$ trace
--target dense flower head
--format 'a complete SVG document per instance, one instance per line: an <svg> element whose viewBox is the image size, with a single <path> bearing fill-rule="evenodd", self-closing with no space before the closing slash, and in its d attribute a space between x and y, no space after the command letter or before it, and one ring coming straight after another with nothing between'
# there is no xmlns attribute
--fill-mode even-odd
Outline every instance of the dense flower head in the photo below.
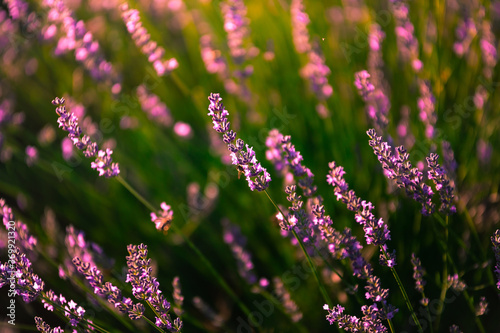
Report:
<svg viewBox="0 0 500 333"><path fill-rule="evenodd" d="M136 320L141 319L146 308L140 303L133 303L131 299L123 296L120 289L109 282L104 282L104 278L102 273L96 266L92 266L88 263L82 262L81 258L75 257L72 262L80 273L84 275L87 281L93 289L94 293L99 296L104 297L122 313L127 313L132 320Z"/></svg>
<svg viewBox="0 0 500 333"><path fill-rule="evenodd" d="M140 18L139 11L135 9L129 9L128 4L126 2L120 6L122 13L122 18L137 47L140 48L141 52L148 57L148 61L152 64L158 76L162 76L167 75L179 66L176 58L164 59L165 51L162 47L158 46L156 42L150 40L150 36L147 31L143 26Z"/></svg>
<svg viewBox="0 0 500 333"><path fill-rule="evenodd" d="M415 281L415 289L424 296L424 287L427 281L423 280L423 276L425 273L425 269L422 267L420 259L414 254L416 253L412 253L411 263L413 267L413 278ZM423 297L420 301L422 305L427 306L429 302L429 298Z"/></svg>
<svg viewBox="0 0 500 333"><path fill-rule="evenodd" d="M32 264L25 254L20 252L16 246L9 256L9 261L0 265L0 288L7 284L9 284L16 294L21 296L24 302L29 303L37 299L43 291L45 284L43 280L38 275L33 272Z"/></svg>
<svg viewBox="0 0 500 333"><path fill-rule="evenodd" d="M91 167L99 172L99 176L104 176L108 178L117 176L120 172L118 163L113 163L111 156L113 152L111 149L99 150L97 143L91 141L90 136L83 134L78 122L78 119L74 113L68 112L65 105L65 99L56 97L52 102L52 104L57 106L55 111L59 116L58 121L59 127L68 132L68 136L72 141L74 146L81 150L83 150L86 157L95 157L95 161L91 163Z"/></svg>
<svg viewBox="0 0 500 333"><path fill-rule="evenodd" d="M431 89L430 82L422 80L419 80L419 84L420 96L417 101L417 105L419 110L419 117L426 127L425 132L426 137L430 139L434 138L435 132L434 127L437 120L437 116L435 112L435 105L436 101Z"/></svg>
<svg viewBox="0 0 500 333"><path fill-rule="evenodd" d="M433 191L424 181L423 174L417 168L413 168L409 159L409 155L404 147L402 146L396 148L397 156L394 156L391 146L386 142L382 142L382 137L378 136L374 129L370 129L367 133L370 138L369 145L373 148L374 152L382 166L387 177L394 180L399 188L404 188L407 195L411 198L422 204L422 214L425 216L431 215L435 208L432 202Z"/></svg>
<svg viewBox="0 0 500 333"><path fill-rule="evenodd" d="M208 98L210 102L208 115L212 117L213 127L216 131L223 134L223 140L228 146L228 148L231 152L232 164L237 166L238 171L242 171L244 174L251 190L263 191L268 187L271 180L270 175L265 168L263 168L256 158L253 149L241 139L236 140L236 133L230 129L230 123L227 117L229 113L224 107L219 93L211 93Z"/></svg>
<svg viewBox="0 0 500 333"><path fill-rule="evenodd" d="M293 322L299 322L303 315L296 303L293 300L289 291L285 288L285 284L283 283L282 279L278 277L273 278L274 289L274 293L280 301L283 306L285 313L289 315Z"/></svg>
<svg viewBox="0 0 500 333"><path fill-rule="evenodd" d="M454 274L452 275L448 275L447 282L448 280L448 287L455 291L460 292L464 291L467 287L467 285L462 281L458 275L459 274Z"/></svg>
<svg viewBox="0 0 500 333"><path fill-rule="evenodd" d="M362 309L364 316L361 318L354 316L344 314L345 308L340 305L337 305L330 309L326 303L323 308L324 310L328 311L326 318L331 325L336 322L340 328L348 332L372 332L377 333L388 332L387 328L383 325L379 315L380 310L378 308L376 304L368 306L363 306Z"/></svg>
<svg viewBox="0 0 500 333"><path fill-rule="evenodd" d="M63 333L64 331L65 330L60 327L58 326L59 327L51 328L46 322L45 323L41 317L36 316L34 319L36 324L36 327L39 332L46 333Z"/></svg>
<svg viewBox="0 0 500 333"><path fill-rule="evenodd" d="M129 245L127 249L130 255L126 257L127 260L128 272L126 281L132 285L132 293L137 299L146 301L154 308L157 315L155 323L159 328L165 328L172 332L179 332L182 327L182 322L177 318L173 322L169 314L170 304L162 294L162 292L159 288L159 283L156 278L152 276L151 259L147 259L147 246L143 244L137 245Z"/></svg>
<svg viewBox="0 0 500 333"><path fill-rule="evenodd" d="M390 238L390 232L387 226L381 218L377 220L371 212L374 208L372 203L364 201L357 197L353 190L349 190L348 183L345 181L344 176L345 172L342 166L337 166L336 162L331 162L329 165L330 170L327 176L327 182L334 187L334 192L338 200L340 200L347 205L348 209L356 213L355 218L356 222L362 225L365 232L365 236L367 244L384 245ZM384 261L392 267L396 264L390 259L384 257Z"/></svg>
<svg viewBox="0 0 500 333"><path fill-rule="evenodd" d="M437 163L439 157L437 154L431 153L429 157L426 158L427 160L429 170L428 171L428 178L432 179L440 195L442 204L441 205L439 211L448 215L454 214L456 211L456 209L452 202L454 198L454 189L449 180L446 170Z"/></svg>
<svg viewBox="0 0 500 333"><path fill-rule="evenodd" d="M64 316L68 318L68 321L71 326L76 327L84 318L86 311L83 307L78 305L77 303L72 300L68 302L62 294L57 295L54 291L50 290L44 293L42 301L44 308L50 311L54 311L54 304L58 306L57 309L63 309ZM89 319L85 318L86 322L91 322Z"/></svg>

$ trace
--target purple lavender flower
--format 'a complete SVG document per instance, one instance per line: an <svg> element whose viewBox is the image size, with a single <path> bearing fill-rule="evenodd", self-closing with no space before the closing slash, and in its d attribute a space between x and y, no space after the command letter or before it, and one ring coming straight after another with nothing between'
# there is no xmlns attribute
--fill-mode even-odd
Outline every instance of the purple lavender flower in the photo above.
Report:
<svg viewBox="0 0 500 333"><path fill-rule="evenodd" d="M211 93L208 98L210 102L208 115L212 117L213 127L216 131L223 134L223 140L228 146L228 148L231 152L232 163L237 166L238 169L243 171L249 186L251 190L263 191L268 187L271 180L270 175L265 168L263 168L256 158L252 147L246 145L246 152L245 149L245 142L241 139L236 139L236 133L230 129L230 123L227 117L229 114L222 103L222 99L218 93Z"/></svg>
<svg viewBox="0 0 500 333"><path fill-rule="evenodd" d="M181 286L179 277L175 276L172 282L173 290L173 294L174 304L173 309L175 313L179 318L184 312L182 308L184 300L184 296L182 294L181 290Z"/></svg>
<svg viewBox="0 0 500 333"><path fill-rule="evenodd" d="M480 299L479 303L476 306L476 316L481 316L487 313L488 311L488 304L485 297L483 295Z"/></svg>
<svg viewBox="0 0 500 333"><path fill-rule="evenodd" d="M387 117L390 108L390 104L389 100L382 90L378 87L376 87L369 81L370 75L367 71L365 70L355 73L355 79L354 84L358 90L358 92L366 103L366 111L369 118L378 131L385 131L389 121Z"/></svg>
<svg viewBox="0 0 500 333"><path fill-rule="evenodd" d="M37 245L38 241L37 238L30 234L27 225L19 220L16 221L15 216L12 211L12 209L8 206L3 198L0 198L0 216L6 229L9 230L9 227L12 227L11 221L15 221L15 235L16 245L20 248L23 253L28 253L32 259L36 258L36 253L34 249Z"/></svg>
<svg viewBox="0 0 500 333"><path fill-rule="evenodd" d="M282 280L278 276L273 278L274 289L274 293L281 302L284 308L286 314L288 314L292 320L292 322L297 322L301 320L303 315L295 302L291 298L290 292L286 289Z"/></svg>
<svg viewBox="0 0 500 333"><path fill-rule="evenodd" d="M136 320L141 319L146 308L140 303L134 304L130 298L123 297L121 290L109 282L103 282L103 274L96 267L84 262L83 263L79 257L73 258L73 263L79 272L84 275L86 279L93 288L96 295L104 297L122 313L127 313L132 320Z"/></svg>
<svg viewBox="0 0 500 333"><path fill-rule="evenodd" d="M231 56L236 64L240 64L244 62L245 58L249 58L256 54L255 48L251 45L245 47L244 43L249 34L249 20L246 16L247 10L243 0L226 0L220 4L223 16L224 16L224 29L227 34L227 42Z"/></svg>
<svg viewBox="0 0 500 333"><path fill-rule="evenodd" d="M433 191L429 186L424 183L423 174L417 168L413 168L409 159L409 155L404 147L402 146L396 148L397 156L393 156L392 148L387 142L383 142L374 129L370 129L367 133L370 138L369 145L373 148L374 152L382 166L387 177L394 180L399 188L404 188L407 195L422 204L422 214L428 216L434 212L434 205L432 202Z"/></svg>
<svg viewBox="0 0 500 333"><path fill-rule="evenodd" d="M419 48L418 41L414 33L414 27L409 18L409 7L405 0L390 0L390 8L395 18L395 30L399 52L402 59L405 63L411 63L412 67L415 72L419 72L423 68L423 64L419 57Z"/></svg>
<svg viewBox="0 0 500 333"><path fill-rule="evenodd" d="M495 273L497 277L497 287L500 291L500 229L496 229L494 236L490 237L493 245L493 250L495 255L496 261L495 269Z"/></svg>
<svg viewBox="0 0 500 333"><path fill-rule="evenodd" d="M60 327L58 326L59 327L52 328L46 323L45 323L41 317L36 316L34 319L35 319L36 327L38 330L39 331L43 333L63 333L64 331L65 330Z"/></svg>
<svg viewBox="0 0 500 333"><path fill-rule="evenodd" d="M472 18L466 18L464 19L460 19L460 21L456 28L455 33L456 37L456 41L453 46L454 52L460 57L467 53L474 38L477 34L476 24Z"/></svg>
<svg viewBox="0 0 500 333"><path fill-rule="evenodd" d="M157 95L148 92L144 84L137 87L137 96L143 110L147 115L149 119L162 126L166 127L170 127L173 123L173 119L170 111L167 106L163 103Z"/></svg>
<svg viewBox="0 0 500 333"><path fill-rule="evenodd" d="M420 97L418 98L417 105L420 111L419 116L422 121L426 127L425 134L427 138L432 139L434 136L434 127L436 123L437 117L435 110L435 98L431 90L430 84L428 81L418 80L419 82Z"/></svg>
<svg viewBox="0 0 500 333"><path fill-rule="evenodd" d="M16 295L20 295L23 299L24 302L29 303L37 299L43 291L45 283L39 276L33 273L31 261L26 256L24 253L20 253L19 248L15 247L12 251L9 248L9 261L4 264L0 265L0 288L7 284L9 284L14 291ZM16 287L12 288L13 284Z"/></svg>
<svg viewBox="0 0 500 333"><path fill-rule="evenodd" d="M447 280L447 286L453 290L457 292L461 292L465 290L467 287L467 285L459 278L458 274L453 274L455 275L448 275Z"/></svg>
<svg viewBox="0 0 500 333"><path fill-rule="evenodd" d="M73 16L73 12L68 8L62 0L42 0L42 7L48 10L48 24L42 30L43 39L49 40L55 37L59 30L64 34L59 40L54 53L58 55L64 54L70 51L74 51L75 58L90 74L96 81L104 82L110 86L113 94L118 94L121 90L121 83L119 78L111 63L105 60L100 51L99 43L93 39L92 33L87 31L83 21L76 21Z"/></svg>
<svg viewBox="0 0 500 333"><path fill-rule="evenodd" d="M376 305L374 304L370 306L363 306L362 309L364 315L361 319L355 316L347 315L343 314L345 308L339 305L335 306L331 310L326 303L323 308L324 310L328 311L328 315L325 317L330 324L337 323L340 328L348 332L376 332L378 333L387 332L387 328L382 323L378 315L380 311Z"/></svg>
<svg viewBox="0 0 500 333"><path fill-rule="evenodd" d="M348 184L345 182L344 177L345 172L342 166L337 166L335 162L331 162L329 165L330 171L327 177L327 182L334 187L334 192L338 200L340 200L347 205L348 209L356 213L355 218L356 222L362 225L365 233L367 244L385 245L388 240L390 240L390 232L386 224L381 218L377 220L371 212L375 207L369 202L363 201L359 198L358 198L353 190L349 190ZM388 267L392 267L396 264L393 258L385 258Z"/></svg>
<svg viewBox="0 0 500 333"><path fill-rule="evenodd" d="M456 213L456 208L452 203L454 196L454 189L449 180L447 176L447 172L444 168L440 167L437 161L439 157L437 154L431 153L429 157L426 158L427 160L429 170L428 173L428 178L433 180L437 190L439 191L442 203L440 207L439 211L448 215Z"/></svg>
<svg viewBox="0 0 500 333"><path fill-rule="evenodd" d="M171 225L173 218L173 211L171 210L171 206L166 204L167 203L163 202L160 205L161 209L157 214L153 212L150 213L151 219L152 222L155 223L155 228L160 231L163 231L165 235L168 231Z"/></svg>
<svg viewBox="0 0 500 333"><path fill-rule="evenodd" d="M487 20L483 20L482 23L481 32L482 36L481 37L480 44L484 66L483 71L484 74L487 79L491 79L493 74L493 70L498 60L495 37L492 31L491 27L491 23Z"/></svg>
<svg viewBox="0 0 500 333"><path fill-rule="evenodd" d="M245 236L241 233L241 229L237 225L233 224L225 218L222 222L224 237L224 242L230 246L233 255L237 262L238 270L239 275L249 284L252 285L257 282L257 277L254 271L254 266L251 257L251 255L245 248L247 240Z"/></svg>
<svg viewBox="0 0 500 333"><path fill-rule="evenodd" d="M215 49L212 42L212 38L210 34L204 34L200 39L200 50L202 59L208 72L214 74L218 74L220 78L225 79L229 78L229 73L227 61L225 59L222 55L220 50Z"/></svg>
<svg viewBox="0 0 500 333"><path fill-rule="evenodd" d="M313 91L319 101L324 101L330 97L333 93L333 88L328 82L327 76L332 72L329 68L325 63L324 57L318 43L314 42L312 49L308 53L309 62L300 70L300 74L303 78L308 80L312 91Z"/></svg>
<svg viewBox="0 0 500 333"><path fill-rule="evenodd" d="M412 264L414 273L413 274L413 278L415 281L415 288L418 292L422 294L423 297L420 302L423 306L427 306L429 302L429 299L425 297L424 291L424 287L427 281L423 280L423 276L425 273L425 269L422 267L420 259L416 257L415 253L412 253L411 264Z"/></svg>
<svg viewBox="0 0 500 333"><path fill-rule="evenodd" d="M75 114L67 111L64 105L65 99L56 97L52 102L52 104L57 106L56 112L59 116L58 121L59 127L68 132L68 136L76 147L81 150L84 150L84 155L87 157L96 157L95 161L91 163L91 167L99 172L99 176L104 176L108 178L117 176L120 172L118 163L112 163L112 159L111 156L113 151L111 149L101 150L98 149L97 143L91 141L90 137L87 135L82 136L82 131L78 123L78 119Z"/></svg>
<svg viewBox="0 0 500 333"><path fill-rule="evenodd" d="M153 66L158 75L161 76L167 75L179 66L176 58L164 59L165 50L161 47L157 46L156 42L150 40L150 36L140 20L139 11L135 9L129 9L128 4L125 3L120 6L122 13L122 18L137 47L141 49L141 52L147 56L149 61Z"/></svg>
<svg viewBox="0 0 500 333"><path fill-rule="evenodd" d="M312 47L309 40L309 34L306 26L310 23L309 15L305 11L305 7L302 0L293 0L290 7L291 14L292 30L293 40L295 48L298 53L305 53L310 51Z"/></svg>
<svg viewBox="0 0 500 333"><path fill-rule="evenodd" d="M163 296L159 287L159 283L155 277L151 276L151 260L147 258L147 246L143 244L138 246L130 244L127 248L129 254L126 258L127 260L128 272L126 281L132 285L132 293L137 299L147 301L149 305L153 307L157 315L155 323L159 328L165 328L171 332L179 332L182 327L182 321L178 318L172 321L169 312L170 308L170 304Z"/></svg>
<svg viewBox="0 0 500 333"><path fill-rule="evenodd" d="M71 326L76 327L84 318L86 311L85 309L72 300L68 302L65 297L61 294L58 296L51 290L43 293L43 297L42 302L45 308L50 311L54 311L54 303L59 307L56 309L63 309L64 316L68 318L68 321ZM91 325L92 321L86 318L85 319L86 322L87 320L89 329L93 329Z"/></svg>

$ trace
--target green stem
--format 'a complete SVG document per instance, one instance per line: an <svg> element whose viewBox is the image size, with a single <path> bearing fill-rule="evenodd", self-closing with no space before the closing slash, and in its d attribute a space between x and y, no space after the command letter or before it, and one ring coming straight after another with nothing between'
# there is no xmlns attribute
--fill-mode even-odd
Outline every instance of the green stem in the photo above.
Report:
<svg viewBox="0 0 500 333"><path fill-rule="evenodd" d="M241 302L239 298L232 290L216 270L210 262L203 254L180 230L176 225L172 224L170 230L171 230L181 236L188 246L198 255L201 260L207 267L212 274L213 274L217 281L228 294L238 305L243 312L248 316L251 314L250 310ZM150 203L142 196L129 184L120 176L116 176L117 180L133 195L151 211L156 211L155 207Z"/></svg>
<svg viewBox="0 0 500 333"><path fill-rule="evenodd" d="M404 299L407 306L416 325L417 325L418 329L419 332L423 332L423 330L415 313L405 289L401 281L397 272L394 268L395 267L390 267L390 269L399 287ZM380 249L383 253L386 258L388 258L389 257L387 253L384 248L380 245Z"/></svg>
<svg viewBox="0 0 500 333"><path fill-rule="evenodd" d="M448 287L448 270L447 266L448 262L448 238L449 234L448 230L448 217L446 215L444 228L445 228L444 250L443 253L443 264L442 283L442 287L440 297L440 306L439 313L436 319L435 326L438 330L442 312L443 314L444 301Z"/></svg>
<svg viewBox="0 0 500 333"><path fill-rule="evenodd" d="M306 257L316 279L322 295L325 302L330 306L334 305L333 304L324 286L321 281L318 273L309 255L306 250L302 241L298 236L292 227L292 232L294 236L297 240L305 256ZM275 202L270 196L267 190L264 191L269 199L275 207L281 214L288 225L289 225L288 219L286 217L279 207Z"/></svg>

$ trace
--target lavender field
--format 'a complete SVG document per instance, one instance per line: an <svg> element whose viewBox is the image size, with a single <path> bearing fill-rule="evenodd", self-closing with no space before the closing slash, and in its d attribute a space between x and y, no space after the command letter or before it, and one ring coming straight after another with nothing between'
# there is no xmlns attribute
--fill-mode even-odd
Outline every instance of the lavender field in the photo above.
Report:
<svg viewBox="0 0 500 333"><path fill-rule="evenodd" d="M497 65L500 34L500 1L449 0L425 1L197 0L89 1L75 0L3 0L0 5L0 208L0 332L400 332L500 332L500 71Z"/></svg>

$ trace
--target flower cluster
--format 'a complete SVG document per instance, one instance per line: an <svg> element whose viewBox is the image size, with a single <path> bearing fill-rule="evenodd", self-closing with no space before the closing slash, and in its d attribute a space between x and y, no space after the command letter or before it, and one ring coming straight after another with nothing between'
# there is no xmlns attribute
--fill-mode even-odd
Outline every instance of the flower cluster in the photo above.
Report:
<svg viewBox="0 0 500 333"><path fill-rule="evenodd" d="M64 331L65 330L60 327L58 326L59 327L51 328L48 324L44 322L42 318L37 316L33 319L35 319L36 327L39 332L46 333L63 333Z"/></svg>
<svg viewBox="0 0 500 333"><path fill-rule="evenodd" d="M131 298L123 297L120 289L109 282L103 282L103 273L94 266L92 266L88 263L82 262L80 258L77 257L73 258L73 263L79 272L84 275L86 279L93 288L95 294L104 297L122 313L127 313L130 319L135 320L142 318L145 310L143 304L139 303L134 304Z"/></svg>
<svg viewBox="0 0 500 333"><path fill-rule="evenodd" d="M311 45L309 41L309 34L307 29L307 25L309 24L310 20L308 15L305 11L304 5L302 0L293 0L290 8L292 24L292 30L293 40L295 48L298 53L305 53L311 51Z"/></svg>
<svg viewBox="0 0 500 333"><path fill-rule="evenodd" d="M91 167L99 172L99 176L104 176L107 178L117 176L120 172L118 163L113 163L111 155L113 151L111 149L99 150L97 143L91 141L90 137L85 134L82 137L82 131L78 123L78 119L75 114L67 111L65 105L65 99L56 97L52 102L52 104L57 106L56 112L59 116L58 121L59 127L68 132L68 136L77 148L84 151L84 154L87 158L96 156L95 161L91 163Z"/></svg>
<svg viewBox="0 0 500 333"><path fill-rule="evenodd" d="M415 281L415 288L418 292L422 294L423 297L420 302L422 305L427 306L429 302L429 299L425 297L424 291L424 287L427 281L423 280L423 276L425 273L425 269L422 267L420 259L414 254L416 253L412 253L411 263L413 267L413 278Z"/></svg>
<svg viewBox="0 0 500 333"><path fill-rule="evenodd" d="M420 96L417 101L417 105L419 109L419 116L421 120L426 126L425 130L425 134L427 138L431 139L434 137L435 131L434 127L437 120L437 116L435 112L435 98L433 94L431 89L430 82L422 80L418 80L419 86Z"/></svg>
<svg viewBox="0 0 500 333"><path fill-rule="evenodd" d="M390 108L390 104L389 100L383 91L379 87L375 87L370 80L371 75L366 71L364 70L359 72L355 73L355 79L354 84L358 90L358 92L366 103L366 111L373 124L377 130L383 132L387 126L389 121L387 117Z"/></svg>
<svg viewBox="0 0 500 333"><path fill-rule="evenodd" d="M47 40L54 38L58 31L62 31L64 35L58 41L57 47L54 52L58 55L74 50L76 60L81 63L90 74L96 81L103 81L110 85L113 94L118 94L121 90L121 83L111 63L105 60L100 51L100 47L98 42L94 40L92 33L87 31L83 20L77 21L74 19L72 11L68 8L62 0L43 0L42 7L49 10L47 18L49 23L42 30L43 37Z"/></svg>
<svg viewBox="0 0 500 333"><path fill-rule="evenodd" d="M246 237L241 233L241 229L236 225L231 223L229 220L226 219L221 221L223 228L223 234L224 242L229 245L234 256L237 262L238 270L239 275L249 284L252 285L257 282L257 277L254 271L254 266L251 258L251 254L245 249L246 241Z"/></svg>
<svg viewBox="0 0 500 333"><path fill-rule="evenodd" d="M171 223L173 219L173 211L171 210L171 206L166 204L167 203L163 202L160 205L161 209L158 213L152 212L150 213L151 219L152 222L155 223L155 228L160 231L162 231L166 234L168 231L171 225Z"/></svg>
<svg viewBox="0 0 500 333"><path fill-rule="evenodd" d="M348 209L356 213L355 220L364 227L367 244L384 245L390 239L390 232L386 224L381 218L377 220L371 212L374 208L371 202L367 202L358 198L353 190L349 190L348 184L344 179L345 172L342 166L337 166L335 162L331 162L329 165L330 170L327 176L327 182L334 187L334 191L336 198L346 204ZM387 266L392 267L396 264L391 258L387 263Z"/></svg>
<svg viewBox="0 0 500 333"><path fill-rule="evenodd" d="M328 76L331 72L330 68L325 64L325 60L319 45L316 41L308 53L309 62L300 70L300 75L305 79L309 81L311 89L315 94L319 101L323 101L329 98L333 94L333 90L332 86L328 82Z"/></svg>
<svg viewBox="0 0 500 333"><path fill-rule="evenodd" d="M142 25L140 18L139 11L135 9L129 9L128 4L126 2L120 6L122 13L122 18L137 47L141 49L141 52L147 56L149 61L153 66L156 72L160 76L167 75L179 66L176 58L164 59L165 51L162 47L158 46L156 42L150 40L150 36L147 31Z"/></svg>
<svg viewBox="0 0 500 333"><path fill-rule="evenodd" d="M65 297L61 293L58 297L52 290L50 290L43 294L44 298L42 302L45 308L50 311L54 311L54 304L60 309L64 309L64 315L68 318L70 326L76 327L84 318L86 310L82 307L72 300L68 302ZM91 323L91 320L85 318L87 322Z"/></svg>
<svg viewBox="0 0 500 333"><path fill-rule="evenodd" d="M147 246L143 244L137 245L129 245L127 249L130 255L126 257L127 260L128 272L126 281L132 285L132 293L138 300L147 301L154 309L157 315L155 323L159 328L165 328L172 332L179 332L182 327L182 321L178 318L172 321L169 312L170 308L170 304L162 294L162 292L159 288L159 283L156 278L151 275L151 259L147 259Z"/></svg>
<svg viewBox="0 0 500 333"><path fill-rule="evenodd" d="M11 208L7 205L5 199L0 198L0 216L2 219L3 224L8 231L11 226L10 221L15 221L15 229L16 244L22 252L26 253L32 258L36 256L35 252L32 250L37 247L38 240L29 231L27 225L20 221L16 220Z"/></svg>
<svg viewBox="0 0 500 333"><path fill-rule="evenodd" d="M231 56L236 64L240 64L243 63L246 57L251 56L255 52L253 46L245 48L244 43L245 38L249 35L249 20L246 16L247 8L242 0L227 0L221 3L221 8L224 19L224 29L227 34L227 42Z"/></svg>
<svg viewBox="0 0 500 333"><path fill-rule="evenodd" d="M15 294L21 296L24 302L29 303L38 298L43 291L45 283L38 275L33 272L31 261L27 258L25 254L20 252L17 247L12 250L9 250L9 261L0 265L0 288L7 284L9 284L11 288L15 290Z"/></svg>
<svg viewBox="0 0 500 333"><path fill-rule="evenodd" d="M149 119L162 126L166 127L170 127L173 123L173 119L169 109L160 99L156 94L149 93L145 85L139 85L137 89L137 96L141 105L142 110L146 113Z"/></svg>
<svg viewBox="0 0 500 333"><path fill-rule="evenodd" d="M331 325L334 323L338 323L338 327L348 332L373 332L380 333L387 332L387 328L382 323L378 315L379 310L376 304L369 306L363 306L362 311L364 316L361 319L355 316L343 314L345 308L340 305L338 305L330 309L327 303L323 308L324 310L328 311L327 319Z"/></svg>
<svg viewBox="0 0 500 333"><path fill-rule="evenodd" d="M454 196L454 189L449 180L447 176L446 170L437 163L439 157L437 154L431 153L429 157L426 158L428 165L428 178L432 179L440 195L442 204L439 209L439 211L448 215L454 214L456 211L456 207L452 203Z"/></svg>
<svg viewBox="0 0 500 333"><path fill-rule="evenodd" d="M396 148L397 156L393 156L392 148L387 142L383 142L374 129L370 129L367 133L370 138L369 145L373 148L374 152L382 166L387 177L394 180L399 188L404 188L407 195L422 204L422 214L426 216L433 214L435 208L432 202L433 191L428 185L424 183L423 174L417 168L413 168L409 159L409 155L404 147L402 146Z"/></svg>
<svg viewBox="0 0 500 333"><path fill-rule="evenodd" d="M231 152L232 164L237 166L238 171L242 171L244 174L251 190L263 191L268 187L271 180L270 175L265 168L263 168L256 158L252 147L246 144L246 152L245 149L245 142L241 139L236 139L236 132L230 130L230 123L227 117L229 114L222 103L222 99L218 93L211 93L208 98L210 102L208 115L212 117L213 127L216 131L223 134L223 140L228 146L228 148Z"/></svg>
<svg viewBox="0 0 500 333"><path fill-rule="evenodd" d="M176 315L180 317L184 312L182 308L184 300L184 296L182 294L181 290L181 286L179 277L175 276L172 282L173 290L173 294L174 304L173 309Z"/></svg>

